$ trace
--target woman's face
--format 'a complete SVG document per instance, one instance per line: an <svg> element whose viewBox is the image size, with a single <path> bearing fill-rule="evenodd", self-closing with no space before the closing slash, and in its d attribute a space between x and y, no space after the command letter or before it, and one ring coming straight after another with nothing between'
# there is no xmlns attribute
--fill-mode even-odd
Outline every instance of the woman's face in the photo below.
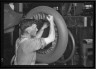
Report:
<svg viewBox="0 0 96 69"><path fill-rule="evenodd" d="M33 25L29 27L25 30L32 36L36 36L37 30L38 32L37 25L35 24L31 24Z"/></svg>

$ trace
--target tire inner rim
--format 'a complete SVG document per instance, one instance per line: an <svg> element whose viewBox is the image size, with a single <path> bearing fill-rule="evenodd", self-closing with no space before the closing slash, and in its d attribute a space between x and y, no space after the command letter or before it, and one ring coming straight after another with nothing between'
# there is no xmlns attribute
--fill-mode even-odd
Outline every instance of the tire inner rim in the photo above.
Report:
<svg viewBox="0 0 96 69"><path fill-rule="evenodd" d="M42 49L37 50L36 52L40 54L47 54L54 50L54 49L57 45L59 35L58 34L58 30L56 25L54 21L55 26L54 24L55 32L55 40ZM47 27L48 31L49 33L49 29ZM32 20L34 17L31 17ZM47 15L45 13L42 14ZM44 35L45 30L43 33ZM39 13L40 13L40 12L39 11ZM42 12L41 11L41 13L42 13ZM43 18L43 20L44 20L44 19Z"/></svg>

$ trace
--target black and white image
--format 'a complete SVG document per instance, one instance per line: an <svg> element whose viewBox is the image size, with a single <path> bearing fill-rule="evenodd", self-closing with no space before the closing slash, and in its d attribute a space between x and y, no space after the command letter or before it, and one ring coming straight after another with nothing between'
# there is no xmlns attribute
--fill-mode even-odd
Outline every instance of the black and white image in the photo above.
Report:
<svg viewBox="0 0 96 69"><path fill-rule="evenodd" d="M11 3L4 3L4 44L3 55L1 59L2 61L2 65L59 65L70 66L89 67L93 67L94 65L94 48L93 42L94 35L93 37L94 30L93 32L94 20L93 22L94 18L94 2L50 2L24 2L18 3L12 2L14 3L9 2Z"/></svg>

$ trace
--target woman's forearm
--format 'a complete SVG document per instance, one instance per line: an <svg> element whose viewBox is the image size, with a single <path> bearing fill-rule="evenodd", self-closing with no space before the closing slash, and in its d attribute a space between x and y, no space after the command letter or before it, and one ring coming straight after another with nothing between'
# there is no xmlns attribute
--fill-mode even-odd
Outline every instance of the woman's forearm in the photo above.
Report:
<svg viewBox="0 0 96 69"><path fill-rule="evenodd" d="M37 32L36 38L41 38L42 34L43 34L44 30L42 27L38 33Z"/></svg>
<svg viewBox="0 0 96 69"><path fill-rule="evenodd" d="M54 23L50 23L50 30L49 34L47 38L43 38L46 43L46 45L47 45L55 40L55 34Z"/></svg>
<svg viewBox="0 0 96 69"><path fill-rule="evenodd" d="M50 30L48 38L54 40L55 38L55 34L54 23L50 23Z"/></svg>

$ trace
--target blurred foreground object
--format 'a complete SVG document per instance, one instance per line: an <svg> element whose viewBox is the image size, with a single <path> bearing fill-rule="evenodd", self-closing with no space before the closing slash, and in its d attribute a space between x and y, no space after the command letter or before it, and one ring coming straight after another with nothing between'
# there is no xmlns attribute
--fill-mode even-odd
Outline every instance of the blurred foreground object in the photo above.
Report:
<svg viewBox="0 0 96 69"><path fill-rule="evenodd" d="M8 5L10 4L4 4L4 33L6 33L6 31L12 28L16 25L19 24L20 19L21 21L22 15L22 14L17 13L11 9L12 8ZM7 32L12 32L14 30L11 30Z"/></svg>

